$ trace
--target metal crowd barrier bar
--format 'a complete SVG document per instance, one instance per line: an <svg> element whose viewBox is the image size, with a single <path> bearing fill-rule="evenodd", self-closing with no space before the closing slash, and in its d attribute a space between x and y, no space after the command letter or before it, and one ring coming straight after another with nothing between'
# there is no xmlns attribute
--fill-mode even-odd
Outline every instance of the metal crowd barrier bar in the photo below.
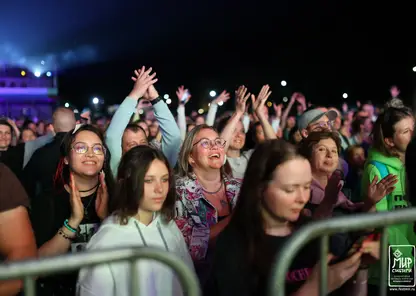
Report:
<svg viewBox="0 0 416 296"><path fill-rule="evenodd" d="M35 276L46 275L74 271L86 267L109 263L124 261L130 262L130 266L133 267L138 260L143 259L150 259L161 262L170 267L177 273L181 284L186 295L193 296L200 296L201 293L198 280L196 276L180 258L171 253L161 250L153 248L137 247L139 248L126 248L110 249L57 256L59 257L41 258L37 260L32 260L0 264L0 280L24 279L24 296L36 296ZM131 281L130 296L138 296L140 290L139 281L134 279L138 277L136 268L132 268Z"/></svg>
<svg viewBox="0 0 416 296"><path fill-rule="evenodd" d="M386 296L387 290L388 243L387 230L386 226L416 221L416 208L407 208L388 212L381 212L368 214L359 214L341 217L334 217L330 219L313 222L304 226L294 233L292 237L285 243L278 255L274 263L270 280L268 290L270 296L285 296L285 285L286 275L295 256L307 243L316 238L321 237L320 268L322 276L320 278L320 295L327 295L327 262L325 259L328 253L329 234L361 230L371 228L382 229L380 257L381 267L379 296Z"/></svg>

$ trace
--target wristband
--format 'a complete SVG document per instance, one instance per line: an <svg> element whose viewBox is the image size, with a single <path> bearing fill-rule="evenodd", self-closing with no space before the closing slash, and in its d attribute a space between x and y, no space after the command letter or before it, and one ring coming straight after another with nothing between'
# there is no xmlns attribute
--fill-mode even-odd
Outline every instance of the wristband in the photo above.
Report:
<svg viewBox="0 0 416 296"><path fill-rule="evenodd" d="M162 100L160 97L158 97L155 99L150 101L150 102L152 106L156 104Z"/></svg>
<svg viewBox="0 0 416 296"><path fill-rule="evenodd" d="M77 231L77 230L69 225L69 222L67 218L64 222L64 224L65 228L66 228L70 231L74 233L78 232Z"/></svg>

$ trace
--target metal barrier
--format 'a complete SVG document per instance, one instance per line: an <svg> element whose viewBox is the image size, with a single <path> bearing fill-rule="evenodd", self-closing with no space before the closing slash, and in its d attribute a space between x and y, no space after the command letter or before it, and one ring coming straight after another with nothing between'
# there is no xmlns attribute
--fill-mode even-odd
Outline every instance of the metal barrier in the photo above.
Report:
<svg viewBox="0 0 416 296"><path fill-rule="evenodd" d="M295 256L308 242L321 236L320 251L320 269L321 275L326 275L320 277L320 295L327 295L327 261L322 259L327 257L328 253L329 235L336 233L353 231L371 228L382 228L381 239L380 261L382 266L380 276L380 296L386 296L387 288L387 277L388 251L388 238L386 226L416 221L416 208L409 208L397 210L390 212L381 212L369 214L359 214L351 216L340 217L336 217L326 220L317 221L304 226L294 233L292 237L285 243L278 255L273 266L268 289L270 296L285 296L285 285L286 275Z"/></svg>
<svg viewBox="0 0 416 296"><path fill-rule="evenodd" d="M74 271L84 267L94 266L106 263L111 263L123 261L129 261L131 269L131 279L135 279L139 277L135 264L139 259L150 259L158 261L170 267L176 272L185 293L190 296L200 296L201 293L198 280L196 276L180 258L163 250L151 248L140 248L108 249L104 250L65 255L55 257L4 264L0 264L0 280L7 280L24 278L24 296L36 296L35 276ZM140 288L138 280L131 280L130 295L135 296L139 295Z"/></svg>

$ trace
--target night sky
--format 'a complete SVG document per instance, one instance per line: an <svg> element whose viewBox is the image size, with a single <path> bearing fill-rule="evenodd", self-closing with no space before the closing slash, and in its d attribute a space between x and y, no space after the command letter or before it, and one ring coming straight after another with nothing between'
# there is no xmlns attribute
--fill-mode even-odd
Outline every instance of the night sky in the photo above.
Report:
<svg viewBox="0 0 416 296"><path fill-rule="evenodd" d="M177 86L184 84L193 94L193 108L206 107L209 90L214 89L219 93L223 88L231 92L240 84L244 84L257 93L262 84L270 84L273 91L272 100L279 102L293 91L302 91L308 100L319 104L342 105L342 93L348 93L350 102L370 100L380 104L389 97L388 88L395 83L401 88L403 97L411 101L416 73L411 72L416 63L416 47L413 42L415 26L410 5L395 0L394 4L369 1L249 1L159 1L110 1L82 0L64 1L28 0L3 3L0 12L0 60L9 60L11 55L31 57L55 56L60 62L60 91L63 101L69 101L79 107L87 105L95 95L103 98L107 104L119 104L128 93L132 85L130 78L133 69L142 65L151 66L157 71L159 80L157 87L161 94L168 93L173 97ZM279 84L284 79L289 83L284 89Z"/></svg>

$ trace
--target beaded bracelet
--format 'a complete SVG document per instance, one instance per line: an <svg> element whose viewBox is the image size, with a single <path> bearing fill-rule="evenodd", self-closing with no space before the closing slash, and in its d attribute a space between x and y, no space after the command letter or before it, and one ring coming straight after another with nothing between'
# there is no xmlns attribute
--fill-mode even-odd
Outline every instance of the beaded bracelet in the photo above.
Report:
<svg viewBox="0 0 416 296"><path fill-rule="evenodd" d="M60 235L65 239L73 241L71 240L75 239L65 234L62 230L63 229L59 229L58 234Z"/></svg>
<svg viewBox="0 0 416 296"><path fill-rule="evenodd" d="M67 218L64 222L64 224L65 228L66 228L70 231L74 233L77 233L77 230L71 226L70 227L69 222Z"/></svg>

